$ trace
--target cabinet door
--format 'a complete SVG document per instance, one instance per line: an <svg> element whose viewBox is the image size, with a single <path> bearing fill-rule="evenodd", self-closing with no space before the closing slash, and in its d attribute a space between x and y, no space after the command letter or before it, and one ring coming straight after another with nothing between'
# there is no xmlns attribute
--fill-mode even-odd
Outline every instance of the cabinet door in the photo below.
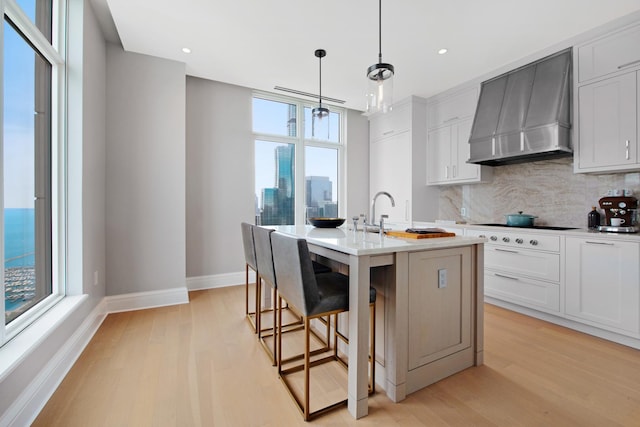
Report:
<svg viewBox="0 0 640 427"><path fill-rule="evenodd" d="M640 244L631 242L621 242L596 239L566 238L566 314L587 321L591 324L620 332L624 331L636 334L640 331Z"/></svg>
<svg viewBox="0 0 640 427"><path fill-rule="evenodd" d="M427 251L411 253L409 257L409 302L408 363L409 371L470 347L472 340L472 322L471 251L469 247L437 251Z"/></svg>
<svg viewBox="0 0 640 427"><path fill-rule="evenodd" d="M411 150L412 137L411 132L404 132L381 140L373 141L370 146L370 197L374 196L378 191L387 191L394 197L395 207L391 207L390 200L386 197L378 197L376 204L376 217L369 220L377 223L381 214L389 214L389 222L407 222L411 220L410 216L411 192L412 185Z"/></svg>
<svg viewBox="0 0 640 427"><path fill-rule="evenodd" d="M637 164L637 157L636 146L637 142L636 131L637 110L636 103L636 72L579 87L579 169L610 167L622 167Z"/></svg>
<svg viewBox="0 0 640 427"><path fill-rule="evenodd" d="M427 144L427 183L441 183L446 182L451 178L452 172L451 149L452 145L451 132L451 126L447 126L429 132Z"/></svg>
<svg viewBox="0 0 640 427"><path fill-rule="evenodd" d="M411 125L411 105L407 103L396 106L390 112L373 116L370 120L370 141L376 141L385 138L387 138L409 130Z"/></svg>
<svg viewBox="0 0 640 427"><path fill-rule="evenodd" d="M612 34L590 43L578 47L578 66L579 82L602 76L640 65L640 24L628 29Z"/></svg>
<svg viewBox="0 0 640 427"><path fill-rule="evenodd" d="M471 117L472 119L475 112L478 95L478 88L476 87L451 95L444 99L427 106L427 124L429 129L442 126L443 125Z"/></svg>
<svg viewBox="0 0 640 427"><path fill-rule="evenodd" d="M478 180L480 173L480 166L475 164L470 164L465 162L470 158L470 146L468 142L470 135L472 123L471 119L459 123L452 128L452 138L455 142L452 146L452 158L454 163L453 170L453 178L456 180Z"/></svg>

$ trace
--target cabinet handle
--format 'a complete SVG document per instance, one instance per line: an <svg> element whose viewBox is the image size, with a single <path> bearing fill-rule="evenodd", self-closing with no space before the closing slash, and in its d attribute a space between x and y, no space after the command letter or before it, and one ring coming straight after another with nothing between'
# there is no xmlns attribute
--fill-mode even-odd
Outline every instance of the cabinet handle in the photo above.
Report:
<svg viewBox="0 0 640 427"><path fill-rule="evenodd" d="M610 246L614 246L616 244L607 242L590 241L586 241L587 244L604 245Z"/></svg>
<svg viewBox="0 0 640 427"><path fill-rule="evenodd" d="M456 167L454 164L452 167L452 178L456 178Z"/></svg>
<svg viewBox="0 0 640 427"><path fill-rule="evenodd" d="M382 135L388 135L393 133L394 131L395 130L390 130L382 133L384 134Z"/></svg>
<svg viewBox="0 0 640 427"><path fill-rule="evenodd" d="M445 178L447 178L448 180L449 176L449 167L447 166L445 166Z"/></svg>
<svg viewBox="0 0 640 427"><path fill-rule="evenodd" d="M500 248L495 248L496 251L506 252L511 253L515 253L515 254L519 253L518 251L502 249Z"/></svg>
<svg viewBox="0 0 640 427"><path fill-rule="evenodd" d="M630 158L630 154L629 150L630 140L626 140L625 143L626 160L629 160Z"/></svg>
<svg viewBox="0 0 640 427"><path fill-rule="evenodd" d="M512 280L521 280L518 278L509 276L497 273L494 273L495 276Z"/></svg>
<svg viewBox="0 0 640 427"><path fill-rule="evenodd" d="M443 123L447 123L455 120L457 120L460 118L457 116L453 117L452 117L444 121Z"/></svg>
<svg viewBox="0 0 640 427"><path fill-rule="evenodd" d="M627 63L623 64L617 67L619 69L625 68L632 65L640 63L640 59Z"/></svg>

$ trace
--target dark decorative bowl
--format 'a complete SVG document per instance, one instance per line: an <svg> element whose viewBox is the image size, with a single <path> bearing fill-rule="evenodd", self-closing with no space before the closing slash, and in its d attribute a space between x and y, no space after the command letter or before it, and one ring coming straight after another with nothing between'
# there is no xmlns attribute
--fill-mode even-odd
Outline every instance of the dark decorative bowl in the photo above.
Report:
<svg viewBox="0 0 640 427"><path fill-rule="evenodd" d="M345 218L326 218L317 217L313 218L308 218L308 221L314 226L320 228L335 228L341 225L345 222Z"/></svg>

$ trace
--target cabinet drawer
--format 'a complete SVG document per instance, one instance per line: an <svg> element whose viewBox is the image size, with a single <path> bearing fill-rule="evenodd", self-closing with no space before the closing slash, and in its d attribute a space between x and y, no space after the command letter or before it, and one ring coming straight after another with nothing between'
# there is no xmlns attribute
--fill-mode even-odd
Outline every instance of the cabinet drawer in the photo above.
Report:
<svg viewBox="0 0 640 427"><path fill-rule="evenodd" d="M427 125L429 129L438 127L445 124L453 123L459 120L473 117L477 104L478 88L474 88L457 93L427 106Z"/></svg>
<svg viewBox="0 0 640 427"><path fill-rule="evenodd" d="M595 78L616 72L640 67L640 24L636 26L611 34L579 47L577 55L578 57L578 79L579 83Z"/></svg>
<svg viewBox="0 0 640 427"><path fill-rule="evenodd" d="M551 253L523 250L501 248L490 245L485 245L485 268L497 270L506 274L521 276L525 276L531 278L559 282L560 278L560 255Z"/></svg>
<svg viewBox="0 0 640 427"><path fill-rule="evenodd" d="M512 276L486 269L484 278L485 294L488 296L532 308L545 311L559 312L560 308L560 298L559 285L556 284Z"/></svg>
<svg viewBox="0 0 640 427"><path fill-rule="evenodd" d="M506 231L505 228L494 228L492 229L467 229L466 235L477 237L485 237L489 240L488 244L496 243L501 245L504 241L504 246L509 245L517 250L521 247L525 248L548 251L560 252L560 240L559 236L539 233L535 234L521 231L516 232L512 231Z"/></svg>
<svg viewBox="0 0 640 427"><path fill-rule="evenodd" d="M411 125L411 109L409 104L401 104L388 113L375 116L370 119L370 140L375 141L390 137L403 132L408 131Z"/></svg>

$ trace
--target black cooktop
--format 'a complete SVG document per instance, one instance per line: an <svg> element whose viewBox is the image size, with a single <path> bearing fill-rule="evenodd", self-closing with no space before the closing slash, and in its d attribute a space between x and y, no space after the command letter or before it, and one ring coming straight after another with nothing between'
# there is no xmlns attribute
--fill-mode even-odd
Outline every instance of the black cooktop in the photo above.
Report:
<svg viewBox="0 0 640 427"><path fill-rule="evenodd" d="M475 224L473 225L486 226L496 226L512 228L525 228L534 229L555 230L569 230L578 229L575 227L549 226L544 225L522 226L513 226L505 224L491 223L487 223L483 224Z"/></svg>

